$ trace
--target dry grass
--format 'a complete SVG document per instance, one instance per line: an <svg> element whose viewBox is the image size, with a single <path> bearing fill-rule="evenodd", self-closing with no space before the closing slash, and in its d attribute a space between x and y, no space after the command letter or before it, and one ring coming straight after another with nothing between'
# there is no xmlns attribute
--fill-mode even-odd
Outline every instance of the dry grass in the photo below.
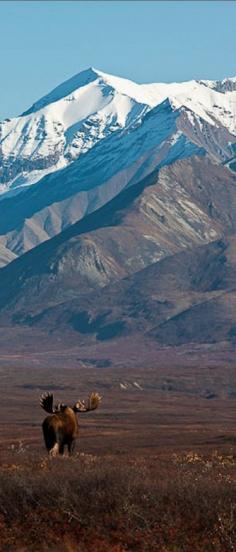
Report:
<svg viewBox="0 0 236 552"><path fill-rule="evenodd" d="M8 462L0 467L0 514L1 550L23 552L34 551L85 552L121 552L125 551L146 552L156 551L165 552L230 552L236 550L236 527L235 485L236 459L233 452L221 453L214 452L204 457L196 453L174 454L164 457L155 456L148 458L101 457L81 454L71 459L61 458L52 460L16 450L12 452Z"/></svg>

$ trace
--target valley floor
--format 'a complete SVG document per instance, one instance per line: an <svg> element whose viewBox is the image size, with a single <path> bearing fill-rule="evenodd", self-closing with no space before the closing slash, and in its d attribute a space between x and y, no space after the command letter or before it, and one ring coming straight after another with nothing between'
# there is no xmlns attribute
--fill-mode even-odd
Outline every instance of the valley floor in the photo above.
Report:
<svg viewBox="0 0 236 552"><path fill-rule="evenodd" d="M129 350L115 344L98 349L70 348L66 351L56 348L38 352L28 350L24 352L2 351L0 358L0 399L3 413L0 429L0 550L4 552L54 552L155 552L229 552L236 549L235 519L236 453L235 412L235 378L234 351L227 349L215 351L211 348L151 350L143 345ZM49 460L44 449L40 425L45 415L39 406L39 395L47 390L54 392L56 401L71 402L85 398L93 389L103 395L100 409L79 417L81 431L75 456Z"/></svg>

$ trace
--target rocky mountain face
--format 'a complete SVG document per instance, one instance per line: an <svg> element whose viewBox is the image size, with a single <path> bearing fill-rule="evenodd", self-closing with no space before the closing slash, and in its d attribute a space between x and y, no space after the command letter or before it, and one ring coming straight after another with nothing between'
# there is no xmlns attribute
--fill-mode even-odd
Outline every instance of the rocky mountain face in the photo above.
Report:
<svg viewBox="0 0 236 552"><path fill-rule="evenodd" d="M4 121L0 126L1 193L0 198L0 285L0 325L34 326L49 332L70 333L78 340L107 340L136 334L163 343L174 345L190 342L234 341L236 323L233 309L236 248L236 174L234 170L236 146L236 93L235 78L222 81L193 81L186 83L140 85L90 69L74 77L37 102L19 118Z"/></svg>
<svg viewBox="0 0 236 552"><path fill-rule="evenodd" d="M8 252L8 256L2 256L1 264L13 254L17 256L59 233L72 224L104 205L124 189L137 183L157 169L193 155L209 155L214 163L234 163L236 147L236 126L235 121L236 95L234 78L222 82L222 86L216 81L191 81L186 83L138 85L130 81L108 75L91 68L74 77L37 102L20 117L3 121L0 126L0 243Z"/></svg>
<svg viewBox="0 0 236 552"><path fill-rule="evenodd" d="M25 312L22 303L18 301L18 310L13 317L14 324L21 324L40 329L49 327L51 332L61 336L73 332L77 343L99 342L128 337L136 337L137 340L150 339L161 345L175 346L192 343L210 343L229 342L235 346L236 340L236 292L235 287L236 265L236 243L235 236L225 240L220 240L169 256L128 277L111 284L100 290L55 304L29 313L28 306Z"/></svg>

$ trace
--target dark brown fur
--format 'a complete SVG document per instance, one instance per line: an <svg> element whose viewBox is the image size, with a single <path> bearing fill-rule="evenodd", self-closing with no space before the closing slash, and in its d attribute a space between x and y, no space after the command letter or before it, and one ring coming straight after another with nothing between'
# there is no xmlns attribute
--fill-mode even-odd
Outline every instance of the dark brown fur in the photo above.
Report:
<svg viewBox="0 0 236 552"><path fill-rule="evenodd" d="M69 446L68 447L69 454L71 454L74 448L75 440L78 435L78 421L75 413L70 407L66 407L64 411L47 416L44 421L42 425L45 443L47 449L50 454L54 455L58 453L63 455L65 445Z"/></svg>

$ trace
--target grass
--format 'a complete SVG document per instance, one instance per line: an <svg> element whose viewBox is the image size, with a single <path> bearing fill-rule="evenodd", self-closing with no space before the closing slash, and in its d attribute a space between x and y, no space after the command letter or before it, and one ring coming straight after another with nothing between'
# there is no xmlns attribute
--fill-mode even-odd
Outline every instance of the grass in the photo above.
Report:
<svg viewBox="0 0 236 552"><path fill-rule="evenodd" d="M202 455L192 452L162 456L131 458L123 456L99 456L79 454L72 458L62 458L52 459L31 454L22 447L10 452L8 461L0 467L0 518L1 550L23 552L33 551L84 552L156 552L233 552L236 548L236 515L235 490L236 458L232 451Z"/></svg>

